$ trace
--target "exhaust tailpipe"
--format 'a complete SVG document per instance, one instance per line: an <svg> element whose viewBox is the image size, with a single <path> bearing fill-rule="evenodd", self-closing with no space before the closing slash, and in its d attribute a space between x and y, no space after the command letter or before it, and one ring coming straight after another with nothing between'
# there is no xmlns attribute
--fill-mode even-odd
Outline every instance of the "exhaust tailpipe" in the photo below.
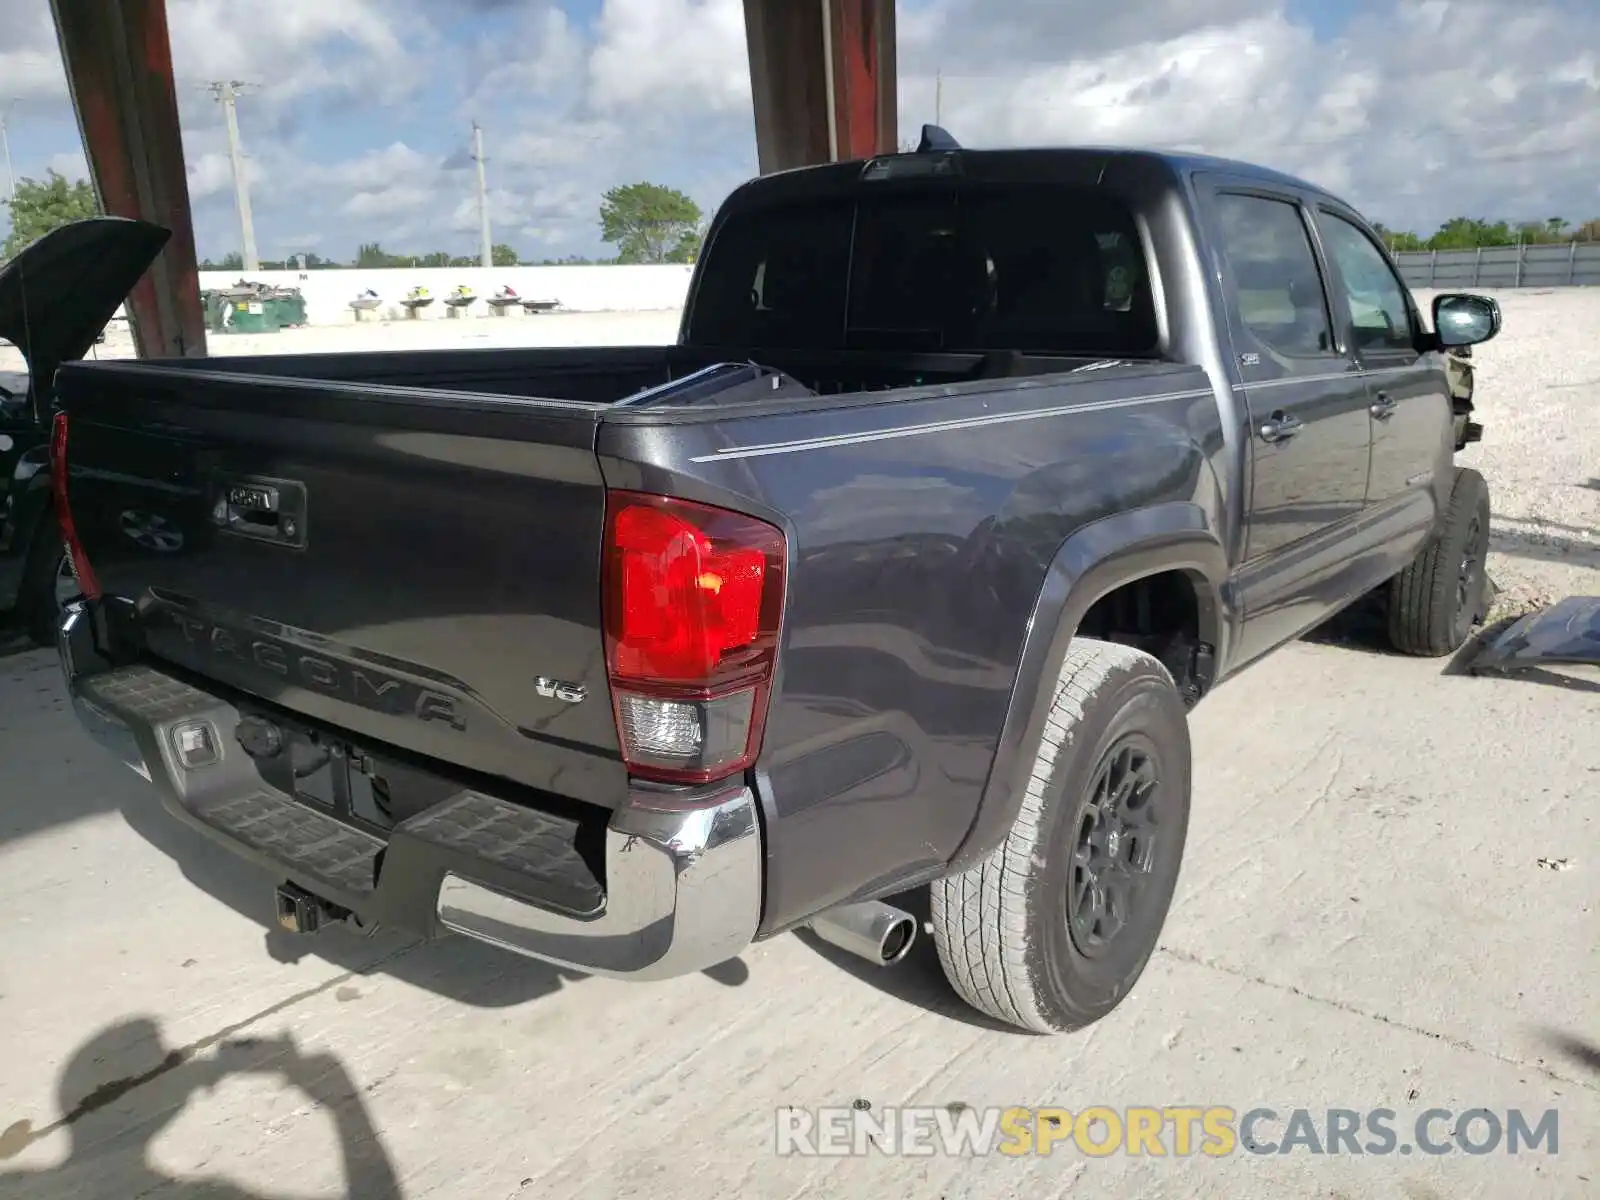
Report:
<svg viewBox="0 0 1600 1200"><path fill-rule="evenodd" d="M815 933L828 943L881 966L893 965L905 957L914 943L918 924L911 914L878 901L867 901L839 906L816 917L809 923Z"/></svg>

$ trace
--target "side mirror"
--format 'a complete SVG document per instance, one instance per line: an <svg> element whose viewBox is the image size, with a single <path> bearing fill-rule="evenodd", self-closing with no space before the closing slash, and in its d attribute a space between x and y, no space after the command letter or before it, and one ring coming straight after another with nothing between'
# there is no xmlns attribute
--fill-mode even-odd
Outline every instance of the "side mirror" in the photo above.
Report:
<svg viewBox="0 0 1600 1200"><path fill-rule="evenodd" d="M1498 303L1492 298L1462 293L1445 293L1435 297L1432 303L1433 322L1438 345L1442 348L1464 347L1488 341L1500 331L1502 320Z"/></svg>

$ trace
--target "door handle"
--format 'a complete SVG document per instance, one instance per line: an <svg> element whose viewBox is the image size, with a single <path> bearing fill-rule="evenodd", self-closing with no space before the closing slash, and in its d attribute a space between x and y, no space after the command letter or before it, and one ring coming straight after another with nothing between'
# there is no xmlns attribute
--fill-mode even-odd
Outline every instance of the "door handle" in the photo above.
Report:
<svg viewBox="0 0 1600 1200"><path fill-rule="evenodd" d="M1387 420L1395 413L1397 406L1396 402L1389 394L1380 392L1369 408L1369 412L1373 418L1380 420Z"/></svg>
<svg viewBox="0 0 1600 1200"><path fill-rule="evenodd" d="M1297 435L1304 427L1304 423L1297 417L1280 411L1272 414L1268 421L1262 424L1259 431L1261 438L1268 443L1276 443L1288 440Z"/></svg>

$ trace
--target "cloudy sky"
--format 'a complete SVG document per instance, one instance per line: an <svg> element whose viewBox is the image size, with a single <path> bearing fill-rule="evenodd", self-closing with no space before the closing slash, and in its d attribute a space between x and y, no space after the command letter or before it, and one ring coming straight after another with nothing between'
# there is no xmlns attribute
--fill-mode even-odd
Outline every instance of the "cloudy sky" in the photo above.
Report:
<svg viewBox="0 0 1600 1200"><path fill-rule="evenodd" d="M167 0L200 254L217 258L239 247L222 114L203 86L214 78L251 82L238 107L262 258L307 250L347 259L364 240L401 252L476 252L474 182L466 152L474 117L485 126L496 241L510 241L525 258L599 254L597 200L606 187L643 178L683 188L709 210L756 166L740 0L278 0L259 6L228 0ZM942 77L942 121L967 145L1123 143L1197 149L1251 159L1298 173L1336 190L1386 225L1428 230L1449 216L1600 218L1600 5L1590 0L1269 0L899 0L901 139L933 116L936 74ZM16 174L86 173L45 0L0 0L0 109L6 106Z"/></svg>

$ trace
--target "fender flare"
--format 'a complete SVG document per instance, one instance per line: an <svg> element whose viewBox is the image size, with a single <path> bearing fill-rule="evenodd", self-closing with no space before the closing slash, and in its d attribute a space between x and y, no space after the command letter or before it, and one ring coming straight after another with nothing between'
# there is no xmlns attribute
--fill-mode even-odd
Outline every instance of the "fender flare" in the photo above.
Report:
<svg viewBox="0 0 1600 1200"><path fill-rule="evenodd" d="M1041 736L1055 685L1069 645L1090 606L1122 585L1176 569L1191 574L1196 584L1201 639L1216 648L1216 663L1225 663L1230 616L1224 584L1228 574L1227 555L1216 530L1202 506L1188 502L1172 502L1112 515L1078 530L1062 544L1048 568L1027 627L1006 717L972 826L950 862L946 874L968 869L1000 844L1016 820L1034 762L1029 750Z"/></svg>

